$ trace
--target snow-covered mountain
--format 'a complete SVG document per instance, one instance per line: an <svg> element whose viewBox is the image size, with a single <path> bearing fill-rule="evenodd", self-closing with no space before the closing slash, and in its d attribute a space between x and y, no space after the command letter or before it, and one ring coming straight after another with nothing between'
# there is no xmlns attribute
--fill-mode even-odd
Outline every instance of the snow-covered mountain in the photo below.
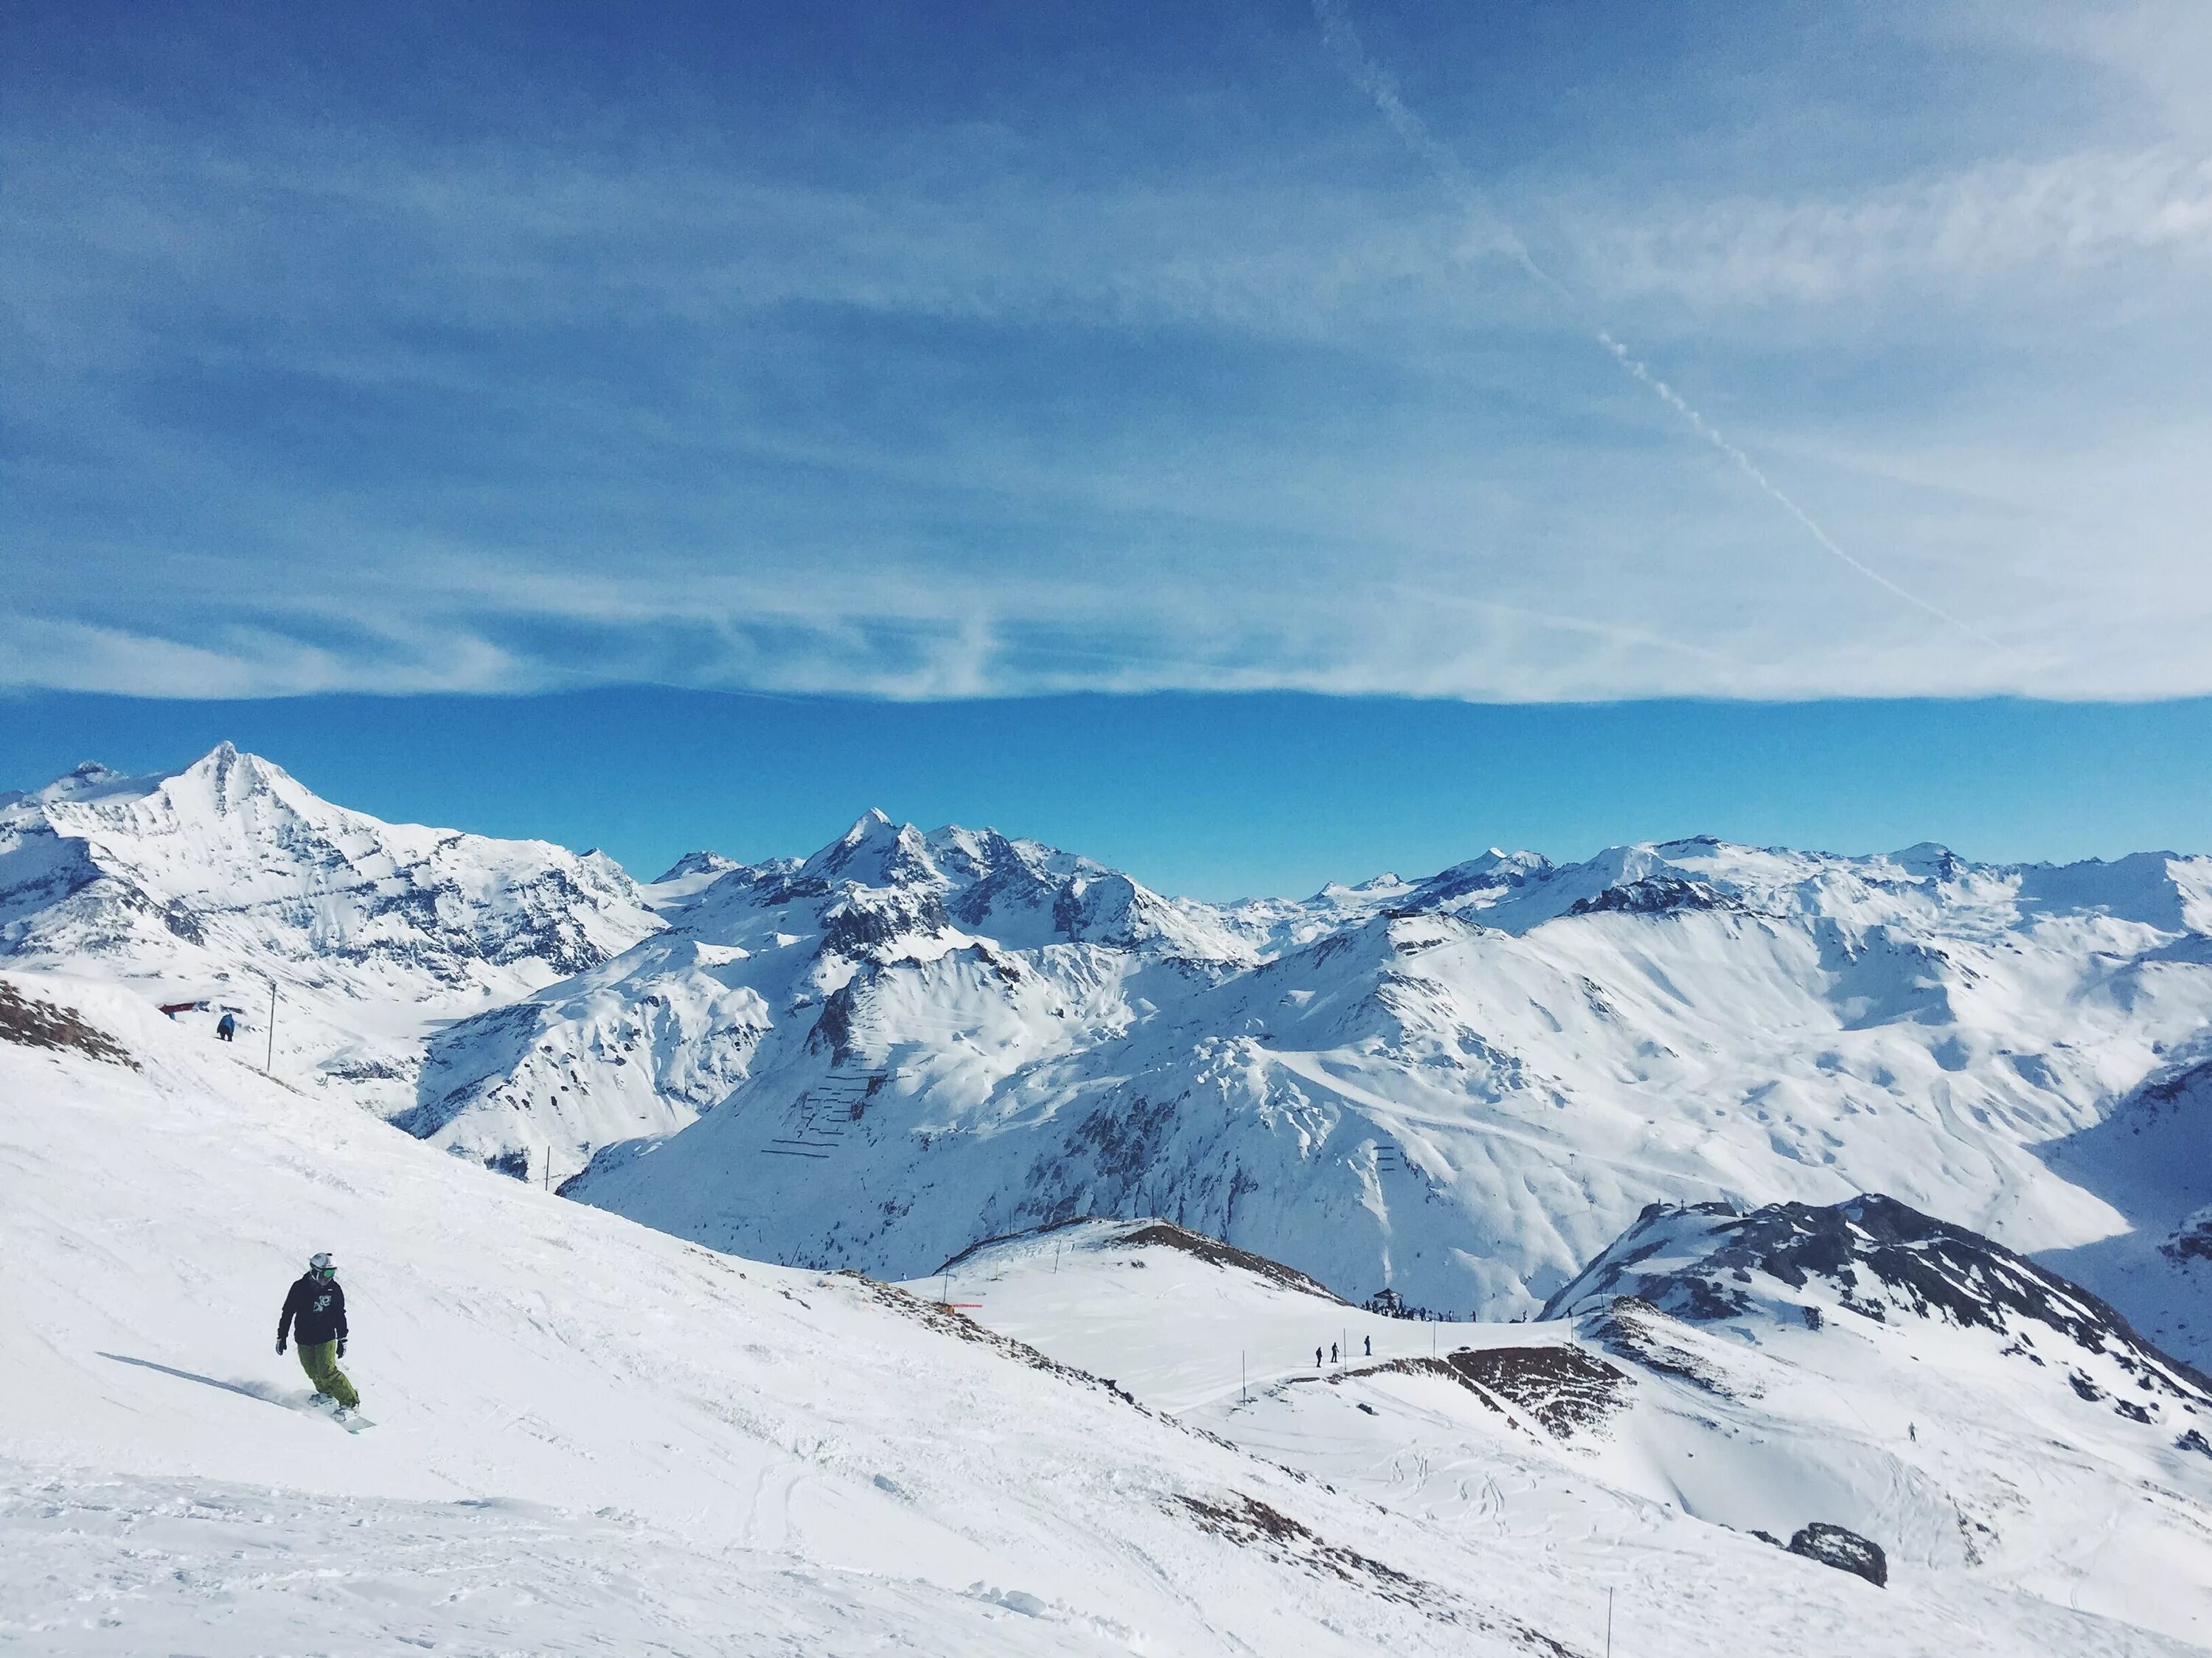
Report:
<svg viewBox="0 0 2212 1658"><path fill-rule="evenodd" d="M396 1107L411 1101L422 1032L431 1025L501 1005L625 949L660 925L639 889L612 860L536 841L513 841L382 821L324 802L276 765L225 744L178 773L128 777L89 763L34 793L0 795L0 962L125 979L158 1003L208 1002L191 1017L206 1025L227 1005L247 1025L244 1045L264 1052L270 980L279 987L276 1055L281 1075L337 1079Z"/></svg>
<svg viewBox="0 0 2212 1658"><path fill-rule="evenodd" d="M599 856L381 823L319 801L273 766L223 747L173 777L127 780L90 770L0 805L0 960L125 978L159 1002L204 998L262 1018L256 974L279 980L278 1074L357 1096L434 1145L721 1248L897 1277L921 1272L975 1240L1073 1216L1159 1212L1298 1267L1357 1299L1387 1285L1413 1304L1501 1318L1534 1311L1652 1201L1828 1204L1879 1190L2039 1257L2107 1297L2162 1345L2212 1363L2212 1246L2198 1220L2212 1190L2212 859L2153 854L2060 867L1972 865L1936 847L1852 858L1686 841L1613 849L1579 865L1495 850L1423 880L1387 876L1298 899L1213 905L1169 898L1093 860L986 830L919 831L872 812L812 856L748 865L700 853L642 887Z"/></svg>
<svg viewBox="0 0 2212 1658"><path fill-rule="evenodd" d="M1880 1189L2028 1251L2073 1251L2075 1273L2130 1308L2154 1338L2202 1354L2207 1321L2190 1312L2191 1265L2157 1250L2212 1192L2171 1165L2173 1145L2203 1145L2212 1116L2191 1093L2138 1172L2106 1122L2120 1102L2203 1050L2212 1015L2212 859L2157 855L2057 868L1973 866L1935 847L1871 859L1759 850L1701 840L1613 850L1580 865L1495 852L1431 878L1328 889L1310 900L1213 906L1165 899L1090 861L993 834L915 831L872 814L811 859L729 870L668 908L669 929L584 975L438 1037L407 1127L515 1170L590 1167L570 1193L722 1248L894 1275L916 1274L975 1239L1072 1216L1158 1212L1294 1266L1357 1297L1388 1285L1416 1304L1501 1317L1533 1311L1652 1201L1826 1202Z"/></svg>
<svg viewBox="0 0 2212 1658"><path fill-rule="evenodd" d="M986 1245L914 1289L947 1296L989 1327L1103 1376L1166 1414L1382 1506L1475 1537L1608 1530L1632 1514L1661 1533L1682 1515L1872 1575L1894 1592L1916 1586L2033 1595L2200 1642L2212 1627L2212 1383L2142 1343L2108 1307L2002 1248L1887 1199L1867 1196L1833 1206L1653 1208L1577 1278L1540 1322L1479 1325L1418 1322L1346 1306L1279 1268L1158 1222L1086 1222Z"/></svg>
<svg viewBox="0 0 2212 1658"><path fill-rule="evenodd" d="M1101 990L1129 963L1158 963L1200 976L1255 964L1259 956L1230 918L1209 906L1164 899L1118 873L1039 844L951 828L928 837L872 812L811 857L722 870L695 853L649 890L670 926L624 955L529 999L441 1033L422 1073L420 1104L398 1120L410 1131L516 1173L541 1171L548 1157L566 1178L602 1146L681 1128L780 1067L809 1082L852 1065L855 1034L847 1025L878 980L908 969L937 969L925 998L978 977L1012 993L1028 961L1059 966L1070 950L1096 962ZM916 1009L918 1046L963 1043L958 1009Z"/></svg>
<svg viewBox="0 0 2212 1658"><path fill-rule="evenodd" d="M725 1257L497 1176L285 1087L118 986L9 970L0 976L0 1644L53 1655L458 1652L1191 1654L1595 1655L1617 1625L1616 1650L1678 1658L1729 1647L1830 1658L2051 1654L2136 1658L2196 1650L2204 1611L2206 1479L2143 1425L2069 1392L2023 1388L2017 1410L1989 1412L1933 1321L1875 1325L1839 1308L1812 1353L1668 1321L1659 1327L1711 1374L1695 1382L1565 1325L1452 1331L1441 1370L1419 1359L1437 1327L1362 1315L1317 1288L1157 1225L1054 1254L1052 1238L975 1252L948 1282L980 1321L889 1285ZM335 1252L353 1326L346 1363L378 1425L352 1438L310 1410L295 1361L270 1351L276 1307L306 1252ZM1699 1515L1718 1497L1665 1486L1735 1451L1741 1503L1834 1521L1887 1550L1882 1588ZM1234 1347L1357 1339L1372 1327L1377 1361L1293 1382L1252 1366L1253 1399L1238 1400ZM1998 1503L1991 1540L1940 1507L1977 1458ZM1014 1315L1024 1277L1040 1336L1086 1351L1111 1382L991 1327ZM1596 1364L1625 1381L1625 1402L1575 1417L1556 1395ZM1836 1486L1765 1478L1797 1468L1844 1470ZM1916 1346L1861 1349L1856 1325ZM1893 1442L1907 1410L1921 1430L1910 1455Z"/></svg>

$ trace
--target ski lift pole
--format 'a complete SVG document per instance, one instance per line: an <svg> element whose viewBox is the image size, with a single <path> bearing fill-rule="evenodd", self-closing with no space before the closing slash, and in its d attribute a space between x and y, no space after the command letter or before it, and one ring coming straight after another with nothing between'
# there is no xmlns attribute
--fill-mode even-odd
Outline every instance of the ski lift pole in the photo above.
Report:
<svg viewBox="0 0 2212 1658"><path fill-rule="evenodd" d="M275 977L271 974L269 977L270 993L270 1010L267 1035L267 1048L264 1066L264 1073L273 1078L273 1042L277 998L277 990Z"/></svg>

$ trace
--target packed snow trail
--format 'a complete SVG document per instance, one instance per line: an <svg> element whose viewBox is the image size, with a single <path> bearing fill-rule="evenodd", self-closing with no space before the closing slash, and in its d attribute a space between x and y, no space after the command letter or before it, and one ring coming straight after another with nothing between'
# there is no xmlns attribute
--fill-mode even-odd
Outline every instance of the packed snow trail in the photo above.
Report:
<svg viewBox="0 0 2212 1658"><path fill-rule="evenodd" d="M1647 1511L1597 1526L1510 1525L1476 1537L1333 1491L1121 1401L1102 1385L883 1285L734 1260L508 1181L408 1139L365 1113L303 1100L222 1060L123 992L11 972L26 1004L76 1011L58 1050L0 1040L0 1640L39 1653L381 1653L427 1642L461 1651L1356 1654L1589 1652L1603 1586L1632 1583L1650 1622L1639 1654L1701 1653L1714 1626L1739 1630L1747 1649L1870 1658L1911 1653L2148 1655L2179 1647L2018 1595L1870 1587L1709 1526ZM311 1249L332 1250L349 1285L349 1368L380 1428L356 1440L283 1406L302 1385L268 1340L276 1302Z"/></svg>

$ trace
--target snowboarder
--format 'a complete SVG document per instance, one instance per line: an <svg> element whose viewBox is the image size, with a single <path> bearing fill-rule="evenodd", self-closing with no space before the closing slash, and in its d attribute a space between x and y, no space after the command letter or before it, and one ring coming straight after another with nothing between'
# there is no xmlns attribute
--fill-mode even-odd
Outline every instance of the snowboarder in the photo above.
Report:
<svg viewBox="0 0 2212 1658"><path fill-rule="evenodd" d="M311 1403L319 1406L335 1401L338 1420L345 1421L360 1403L357 1392L335 1363L344 1353L348 1334L343 1290L336 1281L334 1266L328 1252L319 1252L312 1256L307 1272L289 1287L281 1314L275 1351L281 1355L286 1351L288 1334L296 1334L300 1363L316 1389Z"/></svg>
<svg viewBox="0 0 2212 1658"><path fill-rule="evenodd" d="M1322 1365L1322 1349L1317 1345L1316 1351L1316 1364L1317 1371Z"/></svg>
<svg viewBox="0 0 2212 1658"><path fill-rule="evenodd" d="M1339 1362L1339 1349L1337 1344L1330 1344L1329 1350L1329 1361L1332 1365Z"/></svg>
<svg viewBox="0 0 2212 1658"><path fill-rule="evenodd" d="M1372 1357L1372 1342L1371 1334L1364 1337L1364 1357Z"/></svg>
<svg viewBox="0 0 2212 1658"><path fill-rule="evenodd" d="M235 1014L226 1011L216 1026L216 1033L220 1040L228 1042L234 1039L237 1026Z"/></svg>

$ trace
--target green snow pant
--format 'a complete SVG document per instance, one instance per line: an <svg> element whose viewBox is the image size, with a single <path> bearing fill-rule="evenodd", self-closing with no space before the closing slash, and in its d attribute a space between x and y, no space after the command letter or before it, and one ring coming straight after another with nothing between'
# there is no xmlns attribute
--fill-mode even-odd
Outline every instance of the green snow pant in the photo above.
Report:
<svg viewBox="0 0 2212 1658"><path fill-rule="evenodd" d="M359 1406L359 1395L347 1377L336 1366L336 1340L315 1344L298 1343L297 1351L301 1364L317 1392L331 1396L341 1406L350 1409Z"/></svg>

